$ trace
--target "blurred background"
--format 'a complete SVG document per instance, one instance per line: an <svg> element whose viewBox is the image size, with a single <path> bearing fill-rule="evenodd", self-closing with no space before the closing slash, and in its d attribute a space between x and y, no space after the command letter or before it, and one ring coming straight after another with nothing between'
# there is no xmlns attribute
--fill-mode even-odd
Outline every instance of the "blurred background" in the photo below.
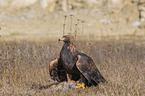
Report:
<svg viewBox="0 0 145 96"><path fill-rule="evenodd" d="M0 0L0 40L19 40L23 39L28 40L43 40L55 40L60 36L64 34L72 34L76 36L77 37L85 37L86 40L91 40L114 39L118 39L116 40L125 39L129 40L136 39L140 39L144 40L145 38L145 1L143 0ZM83 38L78 38L81 39L85 39Z"/></svg>

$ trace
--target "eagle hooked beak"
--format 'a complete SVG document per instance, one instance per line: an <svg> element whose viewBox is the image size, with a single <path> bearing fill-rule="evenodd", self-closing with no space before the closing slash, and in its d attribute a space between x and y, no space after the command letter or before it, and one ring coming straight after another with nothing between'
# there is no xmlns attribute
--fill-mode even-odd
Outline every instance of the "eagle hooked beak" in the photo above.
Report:
<svg viewBox="0 0 145 96"><path fill-rule="evenodd" d="M65 39L65 37L63 36L59 38L58 41L64 41Z"/></svg>

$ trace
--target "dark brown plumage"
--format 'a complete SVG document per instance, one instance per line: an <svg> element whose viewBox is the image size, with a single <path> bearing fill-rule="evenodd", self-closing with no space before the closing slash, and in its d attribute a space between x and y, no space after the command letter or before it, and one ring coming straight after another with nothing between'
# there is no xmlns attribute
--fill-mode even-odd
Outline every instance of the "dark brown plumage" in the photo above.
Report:
<svg viewBox="0 0 145 96"><path fill-rule="evenodd" d="M87 86L96 85L94 86L98 85L98 83L102 82L104 83L106 81L97 68L95 64L91 58L85 54L80 52L76 51L75 46L75 40L73 36L70 35L66 35L59 38L59 41L64 41L64 44L61 50L60 54L60 58L55 60L51 62L50 67L50 74L53 80L57 80L58 82L65 81L71 81L69 80L79 81Z"/></svg>

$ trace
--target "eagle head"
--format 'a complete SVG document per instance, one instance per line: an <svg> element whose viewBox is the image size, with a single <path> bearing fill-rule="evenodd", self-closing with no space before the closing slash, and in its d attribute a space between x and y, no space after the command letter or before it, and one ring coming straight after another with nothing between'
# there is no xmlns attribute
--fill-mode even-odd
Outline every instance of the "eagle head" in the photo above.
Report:
<svg viewBox="0 0 145 96"><path fill-rule="evenodd" d="M64 41L66 43L75 43L75 40L73 36L71 35L65 35L61 37L57 40L60 41Z"/></svg>

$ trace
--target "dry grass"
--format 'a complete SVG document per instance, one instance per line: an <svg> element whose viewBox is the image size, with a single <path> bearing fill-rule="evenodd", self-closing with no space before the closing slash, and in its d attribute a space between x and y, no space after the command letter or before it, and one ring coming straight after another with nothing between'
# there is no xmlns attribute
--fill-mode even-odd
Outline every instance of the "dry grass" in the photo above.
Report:
<svg viewBox="0 0 145 96"><path fill-rule="evenodd" d="M62 44L57 42L48 42L50 41L38 43L23 41L19 42L18 41L14 42L1 42L0 45L0 94L3 95L16 95L14 96L21 95L36 95L40 96L47 95L52 96L50 95L57 96L77 96L81 95L90 96L101 96L105 95L118 96L143 96L144 94L143 86L144 76L145 54L145 46L141 45L136 45L133 43L124 43L120 42L116 43L104 42L78 42L77 45L77 49L84 52L91 56L104 77L108 80L108 84L101 84L97 87L93 87L84 89L69 89L69 91L62 91L58 92L54 91L50 92L45 92L38 89L37 86L47 85L53 82L54 81L50 79L48 67L50 61L58 57Z"/></svg>
<svg viewBox="0 0 145 96"><path fill-rule="evenodd" d="M127 5L127 8L125 5L122 10L100 8L91 10L84 10L64 12L55 12L51 14L45 13L41 14L36 12L31 11L24 13L11 14L8 10L8 12L2 11L6 14L0 14L0 28L1 26L0 35L0 95L12 95L16 96L22 95L31 96L47 96L45 95L52 96L77 96L81 95L90 96L101 96L105 95L112 96L144 96L144 91L143 87L144 85L145 46L145 27L135 26L137 27L131 26L132 22L137 21L138 13L135 7L131 5ZM97 87L93 87L84 89L70 89L66 91L53 91L49 93L38 88L40 86L44 86L48 85L54 81L50 79L48 66L51 60L59 57L59 53L62 46L62 44L55 41L60 35L65 34L73 34L76 38L77 41L83 40L77 43L77 50L82 51L92 57L101 73L107 79L108 83L106 84L101 84ZM98 40L112 40L110 39L120 40L119 42L115 42L95 41ZM129 41L130 43L126 43L122 42L125 38L127 42ZM19 41L17 40L29 40L27 41ZM62 16L67 15L66 19ZM38 41L36 42L30 42L32 41ZM73 14L72 16L69 14Z"/></svg>

